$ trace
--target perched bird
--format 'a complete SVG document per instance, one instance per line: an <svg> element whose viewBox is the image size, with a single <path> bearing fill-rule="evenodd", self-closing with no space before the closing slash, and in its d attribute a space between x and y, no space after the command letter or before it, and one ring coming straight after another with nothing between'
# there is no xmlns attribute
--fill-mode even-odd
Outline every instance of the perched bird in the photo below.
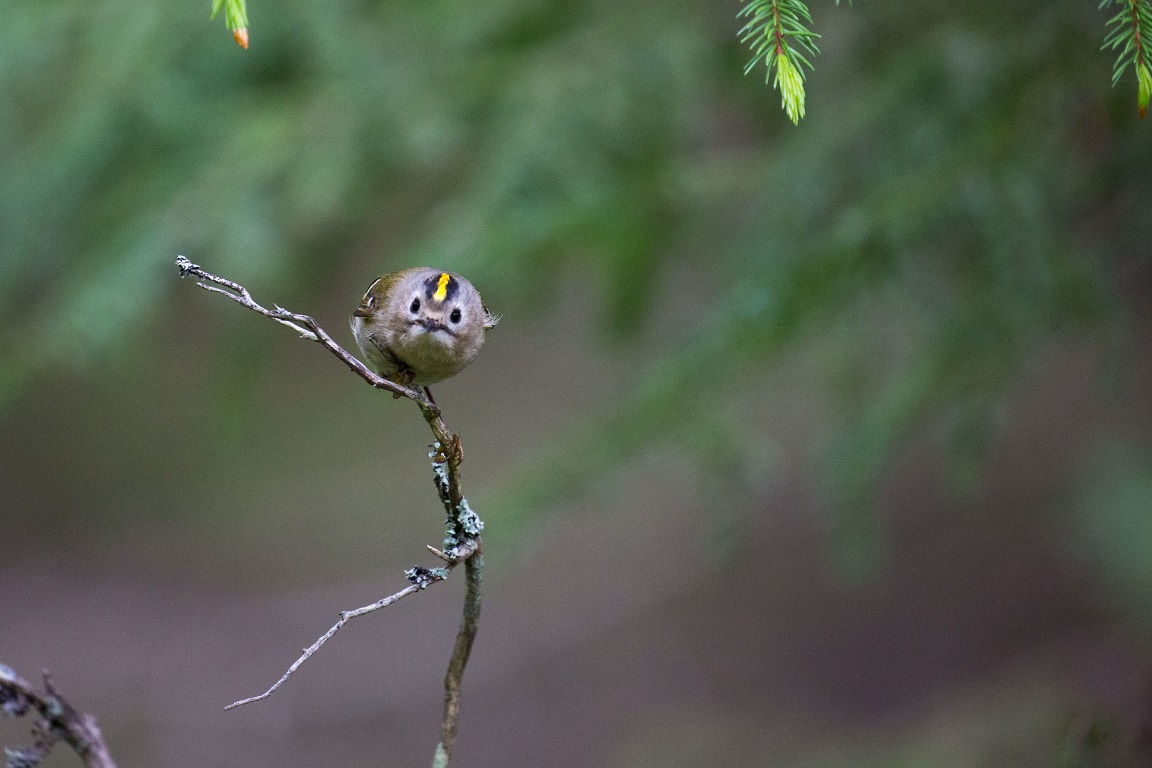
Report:
<svg viewBox="0 0 1152 768"><path fill-rule="evenodd" d="M382 276L371 285L351 319L351 327L358 345L368 364L380 375L407 386L417 385L426 387L459 373L475 358L483 344L486 330L496 325L499 319L488 311L475 287L466 279L457 274L424 267L414 267Z"/></svg>

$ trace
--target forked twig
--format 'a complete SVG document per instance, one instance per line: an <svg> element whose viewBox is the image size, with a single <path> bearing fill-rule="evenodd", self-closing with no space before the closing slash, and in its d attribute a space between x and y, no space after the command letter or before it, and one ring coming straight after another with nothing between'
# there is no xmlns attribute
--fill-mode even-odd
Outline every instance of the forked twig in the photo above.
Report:
<svg viewBox="0 0 1152 768"><path fill-rule="evenodd" d="M414 568L409 571L409 578L413 581L411 585L396 593L369 605L349 611L341 611L339 621L314 643L303 651L301 656L292 664L280 679L262 694L234 702L226 706L225 711L242 705L262 700L270 696L306 661L329 639L350 620L388 606L404 597L423 589L446 578L446 569L430 569Z"/></svg>
<svg viewBox="0 0 1152 768"><path fill-rule="evenodd" d="M460 466L463 454L459 437L448 430L435 403L419 388L409 388L375 374L333 340L311 316L291 312L278 306L270 310L258 304L244 286L206 271L180 255L176 262L182 276L193 275L204 290L223 295L236 303L295 330L304 338L320 343L370 385L416 402L435 437L431 452L436 490L447 513L447 530L443 551L429 546L431 552L447 564L443 567L431 569L416 566L405 573L411 585L370 605L341 613L339 621L302 654L275 684L263 694L231 703L226 709L265 699L278 689L285 681L349 620L378 610L444 579L459 564L464 563L466 572L463 616L445 678L445 699L440 738L433 760L433 768L447 768L454 747L460 708L460 684L478 628L483 562L480 534L483 524L463 496L460 481Z"/></svg>

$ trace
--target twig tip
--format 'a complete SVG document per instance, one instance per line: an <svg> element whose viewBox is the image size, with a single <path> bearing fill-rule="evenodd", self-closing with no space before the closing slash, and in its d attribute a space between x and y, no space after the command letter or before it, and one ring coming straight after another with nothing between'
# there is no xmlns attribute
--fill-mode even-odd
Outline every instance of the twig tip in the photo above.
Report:
<svg viewBox="0 0 1152 768"><path fill-rule="evenodd" d="M447 563L454 564L455 560L448 554L431 545L426 545L427 548L433 555Z"/></svg>
<svg viewBox="0 0 1152 768"><path fill-rule="evenodd" d="M184 277L191 273L194 273L200 269L199 266L190 261L188 258L182 255L178 255L176 261L176 265L180 271L180 276Z"/></svg>

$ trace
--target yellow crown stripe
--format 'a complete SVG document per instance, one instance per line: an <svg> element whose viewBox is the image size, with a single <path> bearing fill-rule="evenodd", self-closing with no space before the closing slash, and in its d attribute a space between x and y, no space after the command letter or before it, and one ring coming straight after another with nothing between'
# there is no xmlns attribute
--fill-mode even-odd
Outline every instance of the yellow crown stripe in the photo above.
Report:
<svg viewBox="0 0 1152 768"><path fill-rule="evenodd" d="M444 301L446 297L448 284L451 280L451 276L447 273L441 273L433 297L437 301Z"/></svg>

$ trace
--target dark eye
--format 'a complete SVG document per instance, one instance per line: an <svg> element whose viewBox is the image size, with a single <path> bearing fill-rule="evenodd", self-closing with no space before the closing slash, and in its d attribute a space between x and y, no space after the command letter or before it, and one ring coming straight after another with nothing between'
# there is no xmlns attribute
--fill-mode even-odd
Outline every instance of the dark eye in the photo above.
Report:
<svg viewBox="0 0 1152 768"><path fill-rule="evenodd" d="M450 321L453 323L458 323L461 319L461 312L459 308L454 308L450 315Z"/></svg>
<svg viewBox="0 0 1152 768"><path fill-rule="evenodd" d="M410 306L410 311L414 314L419 312L421 304L419 298L415 298Z"/></svg>

